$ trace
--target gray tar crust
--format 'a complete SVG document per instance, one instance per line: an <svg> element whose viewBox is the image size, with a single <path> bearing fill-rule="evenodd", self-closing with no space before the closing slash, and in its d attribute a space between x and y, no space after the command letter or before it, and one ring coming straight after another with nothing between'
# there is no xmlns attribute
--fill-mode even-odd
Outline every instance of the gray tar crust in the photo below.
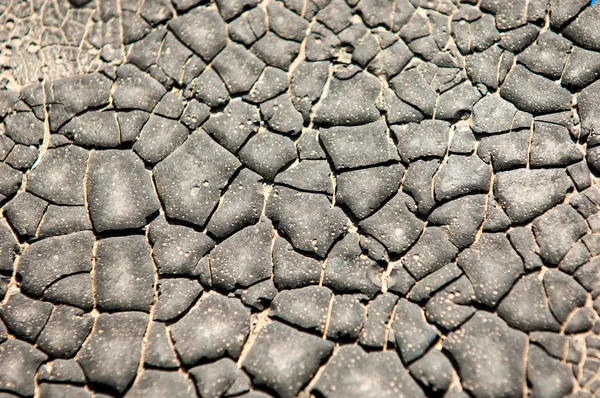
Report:
<svg viewBox="0 0 600 398"><path fill-rule="evenodd" d="M600 397L600 191L600 7L583 0L13 0L0 3L0 397L99 397L382 398Z"/></svg>

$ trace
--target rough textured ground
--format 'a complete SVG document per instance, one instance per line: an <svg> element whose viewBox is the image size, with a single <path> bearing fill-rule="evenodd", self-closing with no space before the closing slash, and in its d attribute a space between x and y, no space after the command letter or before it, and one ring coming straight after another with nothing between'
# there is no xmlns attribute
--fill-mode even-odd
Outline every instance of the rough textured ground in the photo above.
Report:
<svg viewBox="0 0 600 398"><path fill-rule="evenodd" d="M586 0L221 0L211 3L201 0L4 0L0 2L0 320L0 396L75 397L388 397L600 397L600 195L595 174L600 172L600 8Z"/></svg>

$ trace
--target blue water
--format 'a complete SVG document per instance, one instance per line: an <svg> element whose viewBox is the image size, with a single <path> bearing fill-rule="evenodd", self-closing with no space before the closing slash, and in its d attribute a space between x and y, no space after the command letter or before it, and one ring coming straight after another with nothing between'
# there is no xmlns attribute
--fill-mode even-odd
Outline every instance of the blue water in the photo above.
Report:
<svg viewBox="0 0 600 398"><path fill-rule="evenodd" d="M598 0L592 0L591 3L591 5L595 5L593 4L597 3Z"/></svg>

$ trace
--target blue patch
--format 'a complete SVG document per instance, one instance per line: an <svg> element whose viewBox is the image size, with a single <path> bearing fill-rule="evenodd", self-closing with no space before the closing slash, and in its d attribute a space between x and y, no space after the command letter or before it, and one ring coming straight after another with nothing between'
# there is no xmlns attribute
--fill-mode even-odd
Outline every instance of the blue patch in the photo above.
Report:
<svg viewBox="0 0 600 398"><path fill-rule="evenodd" d="M592 0L591 2L591 6L592 5L596 4L598 0Z"/></svg>

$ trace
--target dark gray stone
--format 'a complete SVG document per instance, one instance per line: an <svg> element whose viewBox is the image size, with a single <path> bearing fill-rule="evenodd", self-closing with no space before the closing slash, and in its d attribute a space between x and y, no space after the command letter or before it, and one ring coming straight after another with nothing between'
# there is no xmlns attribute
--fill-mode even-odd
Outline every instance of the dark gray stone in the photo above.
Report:
<svg viewBox="0 0 600 398"><path fill-rule="evenodd" d="M11 272L13 269L13 263L17 255L20 251L20 247L17 240L13 234L7 222L2 218L0 218L0 271L4 271Z"/></svg>
<svg viewBox="0 0 600 398"><path fill-rule="evenodd" d="M76 146L66 146L62 147L49 149L37 167L29 174L27 188L31 192L45 199L57 204L66 205L82 205L85 203L84 180L89 152Z"/></svg>
<svg viewBox="0 0 600 398"><path fill-rule="evenodd" d="M196 265L200 259L214 247L214 242L204 234L196 231L188 226L170 224L160 217L150 224L149 232L148 236L153 248L152 254L159 274L164 275L193 275Z"/></svg>
<svg viewBox="0 0 600 398"><path fill-rule="evenodd" d="M189 101L187 106L183 112L180 121L190 129L193 130L201 125L209 118L210 114L210 110L209 106L194 99Z"/></svg>
<svg viewBox="0 0 600 398"><path fill-rule="evenodd" d="M169 371L149 369L144 369L137 377L135 382L124 396L128 398L137 398L165 396L181 397L192 396L195 394L195 389L191 381L178 371Z"/></svg>
<svg viewBox="0 0 600 398"><path fill-rule="evenodd" d="M122 144L129 144L134 142L140 134L143 127L150 115L147 112L139 110L132 110L130 111L124 111L118 112L116 116L120 134L120 139Z"/></svg>
<svg viewBox="0 0 600 398"><path fill-rule="evenodd" d="M335 295L333 298L333 304L331 308L331 312L327 332L326 338L336 340L355 340L357 339L365 321L366 315L366 308L360 303L358 295Z"/></svg>
<svg viewBox="0 0 600 398"><path fill-rule="evenodd" d="M16 144L6 158L5 163L11 166L17 170L24 171L28 170L34 165L37 160L39 156L38 149L33 146L28 146L20 144Z"/></svg>
<svg viewBox="0 0 600 398"><path fill-rule="evenodd" d="M485 221L483 225L483 232L499 232L504 231L511 226L512 223L510 218L506 214L500 205L495 201L491 195L488 195L488 200L487 204Z"/></svg>
<svg viewBox="0 0 600 398"><path fill-rule="evenodd" d="M563 28L562 33L565 37L577 45L586 49L596 51L600 50L600 37L598 31L594 29L595 23L600 15L599 7L586 7L573 21ZM576 9L580 2L576 0L576 3L570 6ZM574 14L578 14L576 10Z"/></svg>
<svg viewBox="0 0 600 398"><path fill-rule="evenodd" d="M532 387L532 397L541 397L556 398L568 395L572 392L574 385L572 375L568 365L550 357L543 349L531 343L528 350L527 371L527 378Z"/></svg>
<svg viewBox="0 0 600 398"><path fill-rule="evenodd" d="M21 396L33 396L35 391L35 380L36 372L40 365L49 358L44 354L31 345L22 341L15 339L10 339L0 345L0 364L3 370L0 374L0 386L3 390L13 392Z"/></svg>
<svg viewBox="0 0 600 398"><path fill-rule="evenodd" d="M581 215L569 205L564 204L555 207L536 219L533 223L533 230L537 243L540 248L540 257L552 265L558 264L580 237L588 232L588 227Z"/></svg>
<svg viewBox="0 0 600 398"><path fill-rule="evenodd" d="M73 233L92 229L92 225L87 210L84 206L59 206L50 204L47 208L41 221L37 233L37 237L41 239L61 235L67 235Z"/></svg>
<svg viewBox="0 0 600 398"><path fill-rule="evenodd" d="M303 160L298 163L291 166L284 171L278 174L274 180L275 183L291 187L299 190L333 195L332 173L328 163L324 158L319 160ZM340 176L338 177L337 181L339 193ZM339 203L341 194L338 193L337 199Z"/></svg>
<svg viewBox="0 0 600 398"><path fill-rule="evenodd" d="M275 237L273 248L273 279L277 288L281 290L299 288L310 285L315 285L319 283L322 267L322 263L311 257L302 255L294 250L293 246L284 239L280 237Z"/></svg>
<svg viewBox="0 0 600 398"><path fill-rule="evenodd" d="M571 49L572 44L566 39L551 31L544 31L538 37L535 43L518 55L518 61L525 65L528 69L535 73L541 74L553 80L557 80L561 77L567 56L567 52Z"/></svg>
<svg viewBox="0 0 600 398"><path fill-rule="evenodd" d="M324 145L325 149L331 158L336 169L353 168L375 165L393 160L399 160L398 154L394 145L389 141L389 137L386 133L386 127L385 123L381 121L371 123L359 126L347 127L338 127L324 128L320 129L319 136Z"/></svg>
<svg viewBox="0 0 600 398"><path fill-rule="evenodd" d="M405 299L400 299L396 307L394 319L391 325L395 335L396 345L403 363L408 364L421 357L427 350L437 340L439 333L436 328L428 323L421 308L416 304L412 303Z"/></svg>
<svg viewBox="0 0 600 398"><path fill-rule="evenodd" d="M243 306L240 301L234 298L228 298L216 293L211 293L202 298L198 304L182 318L171 326L171 334L175 348L182 362L189 366L202 361L216 360L226 355L235 359L238 358L250 330L250 310ZM204 322L210 315L211 322Z"/></svg>
<svg viewBox="0 0 600 398"><path fill-rule="evenodd" d="M309 129L305 129L297 140L296 143L298 154L299 160L322 160L326 158L325 152L319 143L318 134L317 130Z"/></svg>
<svg viewBox="0 0 600 398"><path fill-rule="evenodd" d="M530 167L564 167L582 160L584 155L580 148L572 141L567 128L555 124L536 122L532 136L531 142Z"/></svg>
<svg viewBox="0 0 600 398"><path fill-rule="evenodd" d="M536 74L530 71L522 65L516 65L506 79L500 90L502 97L511 102L522 111L534 114L541 114L569 110L571 107L571 95L567 90L555 84L550 80Z"/></svg>
<svg viewBox="0 0 600 398"><path fill-rule="evenodd" d="M418 303L427 300L435 293L444 286L450 283L462 275L462 270L454 263L450 263L433 272L414 284L406 296L410 300Z"/></svg>
<svg viewBox="0 0 600 398"><path fill-rule="evenodd" d="M211 234L219 238L224 238L258 221L263 206L264 196L263 189L260 176L248 169L242 169L234 179L221 197L217 208L207 225L207 231Z"/></svg>
<svg viewBox="0 0 600 398"><path fill-rule="evenodd" d="M120 143L119 130L115 113L111 111L89 111L73 118L59 130L60 133L77 145L94 148L114 148L118 147Z"/></svg>
<svg viewBox="0 0 600 398"><path fill-rule="evenodd" d="M194 97L212 107L218 107L228 102L229 98L229 93L225 84L216 71L211 67L205 69L200 75L191 82L190 87L191 93Z"/></svg>
<svg viewBox="0 0 600 398"><path fill-rule="evenodd" d="M188 136L188 129L182 124L175 120L156 115L152 115L142 129L141 134L133 146L133 150L147 163L153 164L159 162L181 146Z"/></svg>
<svg viewBox="0 0 600 398"><path fill-rule="evenodd" d="M283 169L288 165L293 162L296 157L296 149L292 140L285 136L267 131L263 131L251 137L239 152L240 159L244 165L253 170L267 180L271 180Z"/></svg>
<svg viewBox="0 0 600 398"><path fill-rule="evenodd" d="M595 81L600 77L600 54L594 51L586 50L576 46L575 45L567 61L564 72L561 79L561 83L568 88L579 90L583 89Z"/></svg>
<svg viewBox="0 0 600 398"><path fill-rule="evenodd" d="M449 138L450 123L439 120L426 120L419 123L409 123L408 125L391 127L398 143L398 150L403 161L408 162L412 162L416 159L430 157L436 157L443 158L447 150Z"/></svg>
<svg viewBox="0 0 600 398"><path fill-rule="evenodd" d="M153 319L159 321L169 321L176 318L187 310L200 295L203 289L198 281L184 278L168 278L162 279L158 282L158 299L155 304L154 308Z"/></svg>
<svg viewBox="0 0 600 398"><path fill-rule="evenodd" d="M527 24L506 32L499 43L501 47L513 53L519 53L536 40L541 29L540 27L533 24Z"/></svg>
<svg viewBox="0 0 600 398"><path fill-rule="evenodd" d="M310 113L314 103L320 98L329 75L329 70L330 64L327 62L301 62L292 72L290 78L290 92L292 97L292 101L297 110L302 113L305 121L310 121Z"/></svg>
<svg viewBox="0 0 600 398"><path fill-rule="evenodd" d="M477 148L477 155L487 163L491 163L494 171L500 171L512 169L518 167L526 166L529 155L531 132L524 129L505 133L482 137Z"/></svg>
<svg viewBox="0 0 600 398"><path fill-rule="evenodd" d="M220 75L231 94L235 94L249 91L252 86L257 80L265 66L263 62L243 46L236 43L230 42L215 58L212 64L214 68ZM218 43L221 37L212 41L211 45ZM184 28L189 31L190 26ZM201 39L206 40L206 35ZM214 32L204 32L210 34Z"/></svg>
<svg viewBox="0 0 600 398"><path fill-rule="evenodd" d="M323 125L351 125L364 124L376 121L379 117L379 112L375 105L376 100L379 94L381 85L377 79L364 73L359 73L348 79L343 79L335 78L331 81L328 94L322 99L320 105L316 110L313 122Z"/></svg>
<svg viewBox="0 0 600 398"><path fill-rule="evenodd" d="M68 358L74 355L78 351L89 334L93 326L94 320L89 314L84 314L83 310L76 308L65 306L56 306L49 318L46 325L37 338L36 344L41 350L55 358Z"/></svg>
<svg viewBox="0 0 600 398"><path fill-rule="evenodd" d="M272 130L279 133L287 135L295 135L301 132L303 125L303 116L294 107L291 99L288 94L282 94L277 97L269 100L261 104L260 107L261 114L263 119Z"/></svg>
<svg viewBox="0 0 600 398"><path fill-rule="evenodd" d="M51 304L32 299L18 292L14 292L5 299L0 307L0 316L9 332L17 337L32 343L34 342L46 324L53 308Z"/></svg>
<svg viewBox="0 0 600 398"><path fill-rule="evenodd" d="M398 40L392 45L379 52L369 64L368 69L373 74L389 79L397 74L406 66L413 56L413 54L407 45L402 40Z"/></svg>
<svg viewBox="0 0 600 398"><path fill-rule="evenodd" d="M426 305L425 310L427 320L438 327L447 331L454 330L468 320L477 311L469 305L475 300L475 292L471 283L467 277L464 275L434 295Z"/></svg>
<svg viewBox="0 0 600 398"><path fill-rule="evenodd" d="M595 131L595 127L600 119L600 113L598 110L598 106L600 103L600 82L597 81L583 89L579 94L577 100L578 109L581 120L581 133L584 138ZM598 166L597 160L590 166ZM589 148L588 151L588 163L591 163L589 157ZM594 170L598 171L599 167L593 167Z"/></svg>
<svg viewBox="0 0 600 398"><path fill-rule="evenodd" d="M404 172L404 167L398 164L394 164L389 166L384 166L361 169L343 172L337 176L336 189L336 204L341 204L347 206L354 215L359 219L363 219L369 216L374 212L388 199L395 194L399 188Z"/></svg>
<svg viewBox="0 0 600 398"><path fill-rule="evenodd" d="M439 95L437 102L435 117L444 120L455 120L466 119L471 115L474 106L481 97L481 94L470 82L466 81Z"/></svg>
<svg viewBox="0 0 600 398"><path fill-rule="evenodd" d="M292 40L300 42L304 39L309 23L279 2L277 2L268 4L267 8L269 20L269 28L273 30L278 35L285 39Z"/></svg>
<svg viewBox="0 0 600 398"><path fill-rule="evenodd" d="M266 205L266 215L272 220L276 227L289 237L294 247L302 251L311 252L323 258L334 242L347 228L347 219L341 209L332 207L325 195L297 191L283 187L274 187Z"/></svg>
<svg viewBox="0 0 600 398"><path fill-rule="evenodd" d="M306 42L306 58L310 61L320 61L329 60L334 58L341 45L340 39L332 32L323 25L317 21L312 26Z"/></svg>
<svg viewBox="0 0 600 398"><path fill-rule="evenodd" d="M452 364L448 358L439 350L434 348L430 350L417 360L410 365L409 368L411 375L423 385L429 388L435 392L442 392L447 390L452 380L453 374L453 369Z"/></svg>
<svg viewBox="0 0 600 398"><path fill-rule="evenodd" d="M103 385L122 393L135 378L140 359L142 347L142 339L145 333L148 322L148 315L138 312L121 312L112 314L100 314L97 319L92 333L84 343L76 358L89 381Z"/></svg>
<svg viewBox="0 0 600 398"><path fill-rule="evenodd" d="M405 176L403 186L403 190L413 198L417 205L417 213L421 215L427 215L435 205L433 183L433 179L441 163L441 159L434 159L430 160L417 160L410 163Z"/></svg>
<svg viewBox="0 0 600 398"><path fill-rule="evenodd" d="M511 52L504 50L499 46L493 45L484 51L471 54L466 57L465 71L471 82L481 89L488 88L495 91L503 82L506 76L513 64L514 56ZM506 33L504 37L509 36L514 30Z"/></svg>
<svg viewBox="0 0 600 398"><path fill-rule="evenodd" d="M366 233L373 236L385 246L391 254L401 254L408 249L419 237L424 226L424 222L414 215L412 211L416 210L414 202L409 196L401 192L399 192L379 210L367 219L361 221L359 224L360 229Z"/></svg>
<svg viewBox="0 0 600 398"><path fill-rule="evenodd" d="M539 248L532 233L531 227L516 227L508 232L507 236L513 246L523 260L525 269L530 270L539 268L543 266L543 263L539 255Z"/></svg>
<svg viewBox="0 0 600 398"><path fill-rule="evenodd" d="M361 346L378 349L383 348L393 338L389 330L388 326L398 299L397 296L391 293L385 293L378 296L369 303L364 324L359 335L359 342Z"/></svg>
<svg viewBox="0 0 600 398"><path fill-rule="evenodd" d="M571 184L570 180L564 171L557 169L516 169L495 174L494 187L494 196L511 220L516 223L521 223L530 220L562 202Z"/></svg>
<svg viewBox="0 0 600 398"><path fill-rule="evenodd" d="M332 299L332 291L326 287L320 286L308 286L300 289L282 291L276 295L269 309L269 316L275 318L279 319L303 329L316 332L320 334L324 332L327 319L330 302Z"/></svg>
<svg viewBox="0 0 600 398"><path fill-rule="evenodd" d="M148 217L158 210L159 203L155 193L150 174L144 167L143 162L133 153L129 151L109 150L94 152L90 155L88 171L87 194L91 219L95 230L99 232L123 229L139 228L145 225Z"/></svg>
<svg viewBox="0 0 600 398"><path fill-rule="evenodd" d="M586 300L586 290L568 275L558 270L550 269L544 275L543 283L550 309L556 318L561 324L565 322L574 309L584 305Z"/></svg>
<svg viewBox="0 0 600 398"><path fill-rule="evenodd" d="M550 18L550 22L552 27L556 29L561 27L568 21L578 14L588 3L586 0L564 1L566 0L550 0L550 7L552 8L552 12Z"/></svg>
<svg viewBox="0 0 600 398"><path fill-rule="evenodd" d="M269 307L273 299L279 293L272 279L267 279L251 286L242 292L241 297L242 301L245 305L250 306L260 311L264 310Z"/></svg>
<svg viewBox="0 0 600 398"><path fill-rule="evenodd" d="M250 135L258 131L259 114L257 108L243 101L238 101L232 100L225 108L222 112L215 113L211 115L209 120L203 125L203 129L209 134L221 145L233 153L237 153L242 145L246 142Z"/></svg>
<svg viewBox="0 0 600 398"><path fill-rule="evenodd" d="M333 343L316 336L300 332L293 328L274 321L263 327L256 338L242 364L243 368L250 376L254 385L272 392L278 396L290 398L296 396L299 392L312 378L320 367L330 355L334 347Z"/></svg>
<svg viewBox="0 0 600 398"><path fill-rule="evenodd" d="M56 281L45 290L43 297L45 299L58 304L65 304L79 307L88 310L93 307L93 298L92 279L90 273L80 273L69 276L66 276Z"/></svg>
<svg viewBox="0 0 600 398"><path fill-rule="evenodd" d="M239 287L248 287L257 282L270 277L272 272L271 255L272 225L270 220L266 219L253 226L247 227L237 232L218 245L210 254L210 267L213 287L227 291L233 291Z"/></svg>
<svg viewBox="0 0 600 398"><path fill-rule="evenodd" d="M192 223L202 227L218 202L221 192L240 165L239 161L230 153L211 139L203 130L197 130L189 136L185 143L155 167L154 172L155 181L157 190L165 209L166 215L175 219Z"/></svg>
<svg viewBox="0 0 600 398"><path fill-rule="evenodd" d="M497 313L501 317L513 328L527 332L536 331L550 331L559 332L561 328L561 324L555 319L550 309L542 281L537 274L528 274L519 280L498 306Z"/></svg>
<svg viewBox="0 0 600 398"><path fill-rule="evenodd" d="M4 215L14 231L21 237L31 237L35 236L40 222L45 211L49 203L38 197L27 192L19 192L9 203L4 206Z"/></svg>
<svg viewBox="0 0 600 398"><path fill-rule="evenodd" d="M593 327L597 317L597 313L589 307L584 307L575 311L569 319L564 329L566 334L577 334L589 332Z"/></svg>
<svg viewBox="0 0 600 398"><path fill-rule="evenodd" d="M517 278L525 271L522 260L512 247L503 233L483 233L477 242L462 252L458 260L458 264L473 284L478 302L491 307L495 306L498 302L512 287Z"/></svg>
<svg viewBox="0 0 600 398"><path fill-rule="evenodd" d="M459 251L457 247L450 242L442 228L436 227L430 227L425 230L416 243L402 259L402 263L412 276L419 280L431 273L436 271L455 259Z"/></svg>
<svg viewBox="0 0 600 398"><path fill-rule="evenodd" d="M298 55L301 46L298 42L283 39L273 32L268 32L265 36L258 40L252 47L251 51L262 61L268 65L282 69L287 71Z"/></svg>
<svg viewBox="0 0 600 398"><path fill-rule="evenodd" d="M145 346L144 357L144 363L149 366L168 369L177 368L179 364L170 342L167 329L164 323L156 322L151 322L146 333L147 342Z"/></svg>
<svg viewBox="0 0 600 398"><path fill-rule="evenodd" d="M40 296L55 283L63 278L77 273L88 272L92 270L92 253L94 242L94 236L89 230L72 234L44 239L33 243L25 249L20 259L19 272L22 278L21 288L26 292L35 296Z"/></svg>
<svg viewBox="0 0 600 398"><path fill-rule="evenodd" d="M328 256L323 275L322 283L338 293L362 293L369 297L373 297L381 288L381 284L380 275L382 271L378 264L369 258L362 255L362 251L359 242L360 238L358 234L352 232L347 234L344 238L335 244Z"/></svg>
<svg viewBox="0 0 600 398"><path fill-rule="evenodd" d="M115 88L113 94L114 102L116 109L139 109L151 112L166 91L162 84L152 78L132 65L124 65L117 68L117 74L118 78L115 84Z"/></svg>
<svg viewBox="0 0 600 398"><path fill-rule="evenodd" d="M94 280L96 301L98 308L104 311L142 311L149 312L154 298L155 270L151 255L151 248L144 236L138 235L109 238L98 241L96 254L95 275Z"/></svg>
<svg viewBox="0 0 600 398"><path fill-rule="evenodd" d="M19 171L4 163L0 163L0 193L2 201L16 193L21 185L22 179L23 174Z"/></svg>
<svg viewBox="0 0 600 398"><path fill-rule="evenodd" d="M329 398L353 396L358 394L363 397L373 398L378 397L408 396L417 398L425 396L418 384L412 379L404 368L397 354L392 351L367 353L359 346L343 346L326 366L324 371L314 386L314 390L321 396Z"/></svg>
<svg viewBox="0 0 600 398"><path fill-rule="evenodd" d="M505 322L496 316L485 312L478 312L458 330L450 334L443 344L458 365L458 370L464 388L478 398L501 395L507 397L521 397L525 380L525 357L527 340L526 335L507 326Z"/></svg>
<svg viewBox="0 0 600 398"><path fill-rule="evenodd" d="M202 365L192 368L189 372L194 379L201 397L211 397L232 396L249 391L250 387L250 379L245 373L236 366L235 362L228 358L223 358L213 363Z"/></svg>
<svg viewBox="0 0 600 398"><path fill-rule="evenodd" d="M51 362L45 364L38 369L38 377L40 381L59 382L64 382L76 384L85 384L85 376L81 368L74 359L56 359Z"/></svg>
<svg viewBox="0 0 600 398"><path fill-rule="evenodd" d="M213 58L226 44L226 25L216 9L204 7L199 7L187 13L171 20L168 25L179 39L205 60L207 61Z"/></svg>
<svg viewBox="0 0 600 398"><path fill-rule="evenodd" d="M496 95L489 95L484 97L475 104L473 111L473 129L474 133L491 134L505 132L522 128L530 128L532 120L532 116L518 110L512 103L507 101L501 97Z"/></svg>
<svg viewBox="0 0 600 398"><path fill-rule="evenodd" d="M44 126L42 121L36 118L32 112L15 112L17 113L10 114L4 119L5 131L6 136L7 136L16 142L25 145L41 145L44 135Z"/></svg>
<svg viewBox="0 0 600 398"><path fill-rule="evenodd" d="M234 18L243 12L247 8L251 8L257 5L258 1L256 0L236 0L234 1L218 1L217 4L220 13L224 19L228 21Z"/></svg>
<svg viewBox="0 0 600 398"><path fill-rule="evenodd" d="M434 111L437 95L433 89L419 72L415 69L411 69L401 73L390 81L390 85L398 97L404 101L420 110L425 116L432 116Z"/></svg>
<svg viewBox="0 0 600 398"><path fill-rule="evenodd" d="M424 117L420 111L414 107L399 99L397 95L389 88L384 88L382 94L377 101L377 108L385 115L386 119L389 124L399 124L413 122L417 123L422 121Z"/></svg>
<svg viewBox="0 0 600 398"><path fill-rule="evenodd" d="M288 76L286 72L278 68L267 66L263 71L261 75L250 91L248 95L244 96L244 99L250 102L257 104L264 102L273 98L288 90Z"/></svg>

